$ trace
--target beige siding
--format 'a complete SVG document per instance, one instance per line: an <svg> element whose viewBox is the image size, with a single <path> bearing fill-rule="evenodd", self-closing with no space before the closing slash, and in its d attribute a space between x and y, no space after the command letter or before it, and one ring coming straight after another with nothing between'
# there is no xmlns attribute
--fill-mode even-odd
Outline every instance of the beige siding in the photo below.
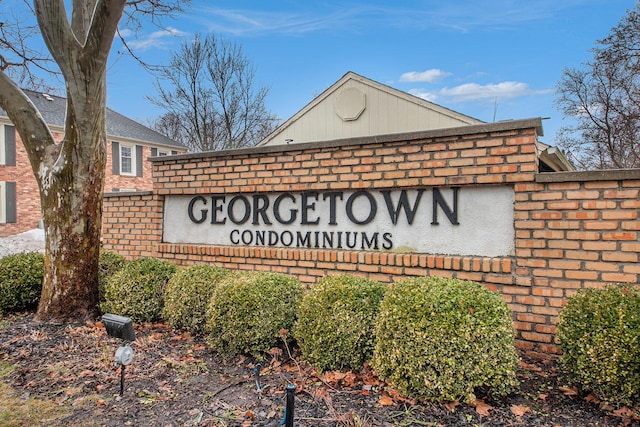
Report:
<svg viewBox="0 0 640 427"><path fill-rule="evenodd" d="M314 142L366 136L391 134L456 127L481 123L479 121L375 82L352 73L348 74L285 123L259 145L272 145L285 144L288 138L295 143ZM354 88L364 95L364 111L354 120L344 120L338 113L345 90Z"/></svg>

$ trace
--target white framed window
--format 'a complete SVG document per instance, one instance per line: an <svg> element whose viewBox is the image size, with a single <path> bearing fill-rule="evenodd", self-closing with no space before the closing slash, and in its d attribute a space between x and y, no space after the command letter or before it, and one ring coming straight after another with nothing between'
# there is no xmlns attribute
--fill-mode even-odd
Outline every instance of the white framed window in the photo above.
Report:
<svg viewBox="0 0 640 427"><path fill-rule="evenodd" d="M168 150L165 149L161 149L153 147L151 149L151 153L152 157L161 156L167 156L170 154Z"/></svg>
<svg viewBox="0 0 640 427"><path fill-rule="evenodd" d="M120 174L125 175L136 176L136 171L135 167L136 165L136 152L135 147L130 145L120 144Z"/></svg>
<svg viewBox="0 0 640 427"><path fill-rule="evenodd" d="M8 182L4 181L0 183L0 223L15 223L17 218L16 215L16 182Z"/></svg>
<svg viewBox="0 0 640 427"><path fill-rule="evenodd" d="M15 166L16 164L16 138L15 127L11 125L5 124L0 124L0 165Z"/></svg>
<svg viewBox="0 0 640 427"><path fill-rule="evenodd" d="M5 145L5 126L4 124L0 124L0 165L5 165L6 163L5 154L6 150ZM0 207L3 206L0 203ZM4 222L5 221L0 221L0 222Z"/></svg>
<svg viewBox="0 0 640 427"><path fill-rule="evenodd" d="M0 223L6 223L6 183L0 181Z"/></svg>
<svg viewBox="0 0 640 427"><path fill-rule="evenodd" d="M144 147L141 145L136 145L111 141L112 151L112 175L136 176L141 177L143 176Z"/></svg>

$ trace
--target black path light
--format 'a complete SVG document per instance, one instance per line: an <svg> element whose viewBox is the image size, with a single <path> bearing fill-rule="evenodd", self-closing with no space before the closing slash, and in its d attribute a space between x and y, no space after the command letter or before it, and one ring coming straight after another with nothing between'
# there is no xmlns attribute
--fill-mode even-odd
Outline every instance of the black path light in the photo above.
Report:
<svg viewBox="0 0 640 427"><path fill-rule="evenodd" d="M120 339L121 343L115 354L115 361L117 366L119 365L121 369L120 386L120 396L122 396L124 391L124 377L125 367L131 363L133 355L133 350L128 344L136 339L131 320L130 318L108 313L102 316L102 322L104 323L108 336Z"/></svg>
<svg viewBox="0 0 640 427"><path fill-rule="evenodd" d="M253 368L256 387L256 391L260 394L262 393L263 388L260 382L260 376L261 364L259 363Z"/></svg>
<svg viewBox="0 0 640 427"><path fill-rule="evenodd" d="M296 387L292 384L288 384L286 388L286 405L284 413L284 419L282 423L285 427L295 427L293 422L294 418L294 413L295 395Z"/></svg>

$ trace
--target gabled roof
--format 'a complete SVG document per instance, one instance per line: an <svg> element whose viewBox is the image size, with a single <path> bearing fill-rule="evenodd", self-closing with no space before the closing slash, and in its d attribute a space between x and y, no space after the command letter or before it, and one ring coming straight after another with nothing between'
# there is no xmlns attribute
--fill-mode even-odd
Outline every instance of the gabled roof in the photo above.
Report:
<svg viewBox="0 0 640 427"><path fill-rule="evenodd" d="M344 76L323 92L264 139L257 145L271 145L304 142L314 142L361 136L367 136L429 130L484 123L479 120L377 82L352 72L347 72Z"/></svg>
<svg viewBox="0 0 640 427"><path fill-rule="evenodd" d="M162 146L174 147L184 150L188 149L185 146L119 113L107 108L106 121L106 130L109 138L118 137L125 138ZM64 127L66 110L66 98L56 96L29 90L23 90L38 110L48 125L60 127ZM0 116L7 117L7 113L0 108Z"/></svg>
<svg viewBox="0 0 640 427"><path fill-rule="evenodd" d="M537 140L538 155L540 163L539 168L539 172L551 172L574 171L576 170L574 165L566 158L564 154L559 148L545 144Z"/></svg>

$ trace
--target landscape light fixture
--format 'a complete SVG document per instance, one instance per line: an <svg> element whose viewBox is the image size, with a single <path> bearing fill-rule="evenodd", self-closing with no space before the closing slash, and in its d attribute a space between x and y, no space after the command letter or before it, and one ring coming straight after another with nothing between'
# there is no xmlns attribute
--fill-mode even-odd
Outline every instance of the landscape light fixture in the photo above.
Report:
<svg viewBox="0 0 640 427"><path fill-rule="evenodd" d="M120 387L120 396L122 396L124 391L124 375L125 367L131 363L133 355L133 349L127 344L130 342L135 340L135 334L133 330L132 322L130 318L108 313L102 316L102 321L109 336L121 340L120 346L115 353L115 358L116 366L120 366L121 370Z"/></svg>
<svg viewBox="0 0 640 427"><path fill-rule="evenodd" d="M288 384L286 388L286 406L284 412L284 420L280 423L287 427L294 427L294 416L295 394L296 388L294 384Z"/></svg>

